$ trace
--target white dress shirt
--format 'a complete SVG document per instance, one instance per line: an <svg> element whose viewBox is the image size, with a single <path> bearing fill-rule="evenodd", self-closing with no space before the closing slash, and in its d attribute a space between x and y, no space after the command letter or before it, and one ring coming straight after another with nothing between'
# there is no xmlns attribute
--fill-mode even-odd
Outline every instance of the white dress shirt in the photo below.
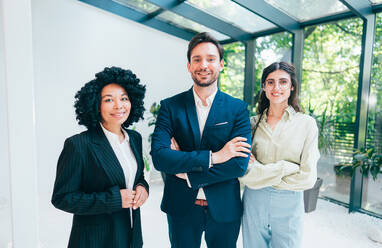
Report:
<svg viewBox="0 0 382 248"><path fill-rule="evenodd" d="M200 139L201 139L205 125L208 115L217 92L217 87L215 90L206 100L207 106L204 106L202 101L197 94L193 87L193 92L198 120L200 132ZM204 192L202 188L200 188L198 192L197 199L206 199ZM210 167L212 166L211 162L211 155L210 158ZM188 176L187 178L187 182L188 180Z"/></svg>
<svg viewBox="0 0 382 248"><path fill-rule="evenodd" d="M134 182L137 170L137 162L130 145L129 137L125 130L121 129L124 134L124 140L120 143L118 135L111 132L104 128L102 124L100 123L105 135L109 142L121 166L123 170L124 175L127 189L133 190ZM131 225L133 224L132 215L132 211L130 211Z"/></svg>

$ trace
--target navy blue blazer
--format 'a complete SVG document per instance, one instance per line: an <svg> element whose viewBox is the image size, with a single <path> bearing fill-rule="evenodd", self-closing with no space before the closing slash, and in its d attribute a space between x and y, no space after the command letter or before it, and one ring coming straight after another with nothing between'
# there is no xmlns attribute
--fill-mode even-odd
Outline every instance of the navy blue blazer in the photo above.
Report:
<svg viewBox="0 0 382 248"><path fill-rule="evenodd" d="M155 169L166 173L166 178L161 206L161 210L175 217L184 216L194 204L199 187L204 190L211 214L217 222L231 222L240 218L242 214L242 206L240 196L240 186L237 178L244 175L248 166L249 158L237 157L220 164L215 164L209 169L210 151L217 152L229 141L235 137L239 136L247 138L247 142L251 145L251 131L249 117L246 103L230 96L218 90L211 107L203 132L201 137L193 92L193 88L187 91L161 101L161 106L152 139L151 153ZM188 187L186 180L175 177L176 173L187 173L192 188ZM177 142L181 151L175 151L170 148L170 140L173 136Z"/></svg>
<svg viewBox="0 0 382 248"><path fill-rule="evenodd" d="M140 215L139 209L133 211L133 231L130 230L130 209L123 209L119 190L126 188L123 170L112 148L100 126L96 130L83 132L66 139L63 150L58 161L56 177L52 198L52 204L59 209L74 214L72 227L68 247L77 248L111 248L142 247L142 237ZM148 185L144 178L143 172L142 141L141 135L137 131L126 130L129 136L130 144L137 162L137 170L134 187L141 183L149 191Z"/></svg>

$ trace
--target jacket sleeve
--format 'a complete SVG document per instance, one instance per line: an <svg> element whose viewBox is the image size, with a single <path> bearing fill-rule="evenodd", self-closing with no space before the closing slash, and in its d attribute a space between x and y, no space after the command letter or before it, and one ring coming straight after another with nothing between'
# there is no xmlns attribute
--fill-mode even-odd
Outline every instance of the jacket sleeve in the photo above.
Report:
<svg viewBox="0 0 382 248"><path fill-rule="evenodd" d="M200 172L193 172L187 173L188 178L193 189L196 189L210 185L240 177L244 175L246 171L248 165L249 159L249 153L247 157L235 157L231 159L224 163L218 164L214 164L209 170ZM230 138L227 142L236 137L244 137L247 139L246 143L251 144L251 131L248 111L245 104L243 104L236 114L234 127Z"/></svg>
<svg viewBox="0 0 382 248"><path fill-rule="evenodd" d="M122 205L119 186L114 186L109 188L103 192L86 193L81 191L81 180L83 175L84 161L83 157L86 152L81 152L80 147L76 147L75 143L70 138L65 141L63 150L58 161L56 176L51 203L57 208L67 212L79 215L92 215L110 213L120 210Z"/></svg>
<svg viewBox="0 0 382 248"><path fill-rule="evenodd" d="M143 166L141 166L139 173L138 171L136 172L141 174L140 175L136 182L134 189L139 185L143 186L146 190L148 194L149 192L149 185L145 179L144 176L144 167L142 144L142 137L140 133L138 132L133 132L136 134L137 138L137 147L140 154L141 160L140 162Z"/></svg>
<svg viewBox="0 0 382 248"><path fill-rule="evenodd" d="M158 115L154 132L152 137L151 150L151 154L154 166L157 170L170 174L185 173L195 171L207 171L209 167L210 151L206 150L194 151L189 152L172 150L170 147L171 142L174 132L171 122L171 116L169 108L166 101L161 101L161 107Z"/></svg>

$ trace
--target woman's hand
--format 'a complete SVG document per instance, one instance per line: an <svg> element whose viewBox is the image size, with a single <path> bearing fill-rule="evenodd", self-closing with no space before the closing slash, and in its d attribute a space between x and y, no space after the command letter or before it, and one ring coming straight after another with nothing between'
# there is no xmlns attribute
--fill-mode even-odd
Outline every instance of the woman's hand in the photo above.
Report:
<svg viewBox="0 0 382 248"><path fill-rule="evenodd" d="M121 189L120 191L122 203L122 208L131 208L133 205L133 201L135 197L136 193L135 191L127 189Z"/></svg>
<svg viewBox="0 0 382 248"><path fill-rule="evenodd" d="M216 164L223 163L229 160L234 157L247 157L249 156L245 153L250 153L250 150L249 150L251 146L247 143L245 142L247 139L243 137L236 137L226 143L224 147L220 150L218 152L212 153L212 160L213 164Z"/></svg>
<svg viewBox="0 0 382 248"><path fill-rule="evenodd" d="M145 187L141 185L138 185L135 190L136 193L133 202L133 208L134 210L142 206L146 201L148 197L148 193Z"/></svg>

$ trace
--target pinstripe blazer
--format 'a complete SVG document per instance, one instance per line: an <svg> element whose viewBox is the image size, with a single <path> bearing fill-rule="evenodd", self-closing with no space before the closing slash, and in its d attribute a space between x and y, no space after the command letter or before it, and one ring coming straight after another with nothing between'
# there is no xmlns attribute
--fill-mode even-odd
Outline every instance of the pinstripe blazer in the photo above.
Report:
<svg viewBox="0 0 382 248"><path fill-rule="evenodd" d="M130 209L122 209L120 190L126 188L123 170L102 129L99 125L96 130L83 132L66 139L63 150L58 161L56 177L52 198L52 204L59 209L74 214L72 227L68 247L72 248L131 248L142 247L142 239L140 215L139 209L133 211L133 229L130 231ZM139 184L143 185L148 191L149 187L143 176L142 137L137 131L126 130L129 136L131 147L137 161L137 171L134 184L134 188Z"/></svg>

